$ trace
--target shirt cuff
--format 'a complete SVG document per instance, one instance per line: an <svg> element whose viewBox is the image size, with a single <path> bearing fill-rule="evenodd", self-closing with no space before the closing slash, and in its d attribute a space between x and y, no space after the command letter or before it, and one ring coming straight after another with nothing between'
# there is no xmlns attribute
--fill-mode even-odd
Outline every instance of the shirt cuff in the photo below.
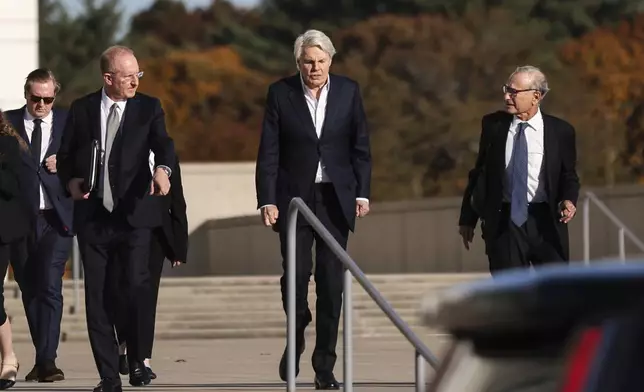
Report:
<svg viewBox="0 0 644 392"><path fill-rule="evenodd" d="M272 206L276 206L273 204L267 204L262 206L258 209L260 210L265 207Z"/></svg>
<svg viewBox="0 0 644 392"><path fill-rule="evenodd" d="M165 170L168 174L168 177L170 177L172 173L172 170L167 166L163 165L159 165L155 167L157 168L161 168Z"/></svg>
<svg viewBox="0 0 644 392"><path fill-rule="evenodd" d="M361 197L355 199L357 200L366 201L368 203L369 203L369 199L365 198L359 198Z"/></svg>

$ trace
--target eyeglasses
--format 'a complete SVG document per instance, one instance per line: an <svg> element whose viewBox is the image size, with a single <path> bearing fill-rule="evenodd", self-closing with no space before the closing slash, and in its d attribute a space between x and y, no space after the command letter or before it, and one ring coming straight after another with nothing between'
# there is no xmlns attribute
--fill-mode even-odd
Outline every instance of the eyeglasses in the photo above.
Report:
<svg viewBox="0 0 644 392"><path fill-rule="evenodd" d="M30 95L30 101L34 103L39 103L43 100L44 104L48 105L53 103L55 99L55 97L42 97L34 95Z"/></svg>
<svg viewBox="0 0 644 392"><path fill-rule="evenodd" d="M503 85L502 90L504 94L509 94L512 96L516 96L518 93L530 91L539 91L536 89L525 89L521 90L515 89L507 85Z"/></svg>
<svg viewBox="0 0 644 392"><path fill-rule="evenodd" d="M137 79L141 79L143 77L144 73L145 72L141 71L133 74L123 76L123 78L127 80L131 80L135 78ZM109 71L111 72L106 72L113 75L115 75L118 73L116 72Z"/></svg>

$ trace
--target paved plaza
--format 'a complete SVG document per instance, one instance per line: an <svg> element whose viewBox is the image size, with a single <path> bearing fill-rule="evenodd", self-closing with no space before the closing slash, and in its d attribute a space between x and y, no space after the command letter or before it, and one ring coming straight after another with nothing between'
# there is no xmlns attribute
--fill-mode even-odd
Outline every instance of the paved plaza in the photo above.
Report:
<svg viewBox="0 0 644 392"><path fill-rule="evenodd" d="M159 377L146 387L136 388L127 385L127 376L123 376L124 390L143 390L147 392L250 391L286 391L285 383L280 380L277 374L278 363L283 349L284 339L280 338L263 339L177 340L160 340L156 342L153 368ZM413 391L414 369L414 355L410 344L403 338L390 337L384 338L373 337L354 339L354 391L373 391L377 392L392 391ZM24 382L24 377L33 364L33 349L29 343L18 343L15 348L21 364L18 384L11 390L22 391L91 391L99 380L88 342L62 342L59 352L58 365L65 371L67 380L59 383L49 384ZM302 358L297 390L313 390L313 373L310 359L314 343L311 339ZM446 337L439 335L429 335L422 337L431 350L436 352L445 347ZM342 345L340 336L336 377L342 382ZM432 374L432 370L428 367L427 374Z"/></svg>

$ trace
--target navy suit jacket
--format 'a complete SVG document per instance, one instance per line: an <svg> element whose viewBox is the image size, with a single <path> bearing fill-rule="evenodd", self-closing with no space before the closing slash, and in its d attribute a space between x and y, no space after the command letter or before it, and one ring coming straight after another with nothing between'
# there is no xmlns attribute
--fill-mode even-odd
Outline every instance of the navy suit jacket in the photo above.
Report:
<svg viewBox="0 0 644 392"><path fill-rule="evenodd" d="M46 168L44 162L36 162L27 150L21 153L22 164L21 187L34 218L38 212L39 206L39 184L43 183L43 188L60 220L62 227L58 228L60 233L70 236L74 235L73 218L74 203L72 199L62 187L57 174L50 173ZM45 157L57 154L59 148L67 117L66 111L58 109L53 109L52 137ZM24 123L25 105L21 108L4 112L7 118L25 141L29 144L29 139L26 133Z"/></svg>
<svg viewBox="0 0 644 392"><path fill-rule="evenodd" d="M317 136L315 127L305 100L300 76L297 74L277 81L269 87L256 166L256 187L258 207L268 204L276 205L280 212L279 219L286 219L289 201L294 197L300 197L307 203L311 201L314 182L320 158L325 164L325 170L333 184L344 216L351 230L355 227L356 198L370 198L371 162L368 128L358 83L346 77L330 74L330 85L325 119L321 137Z"/></svg>

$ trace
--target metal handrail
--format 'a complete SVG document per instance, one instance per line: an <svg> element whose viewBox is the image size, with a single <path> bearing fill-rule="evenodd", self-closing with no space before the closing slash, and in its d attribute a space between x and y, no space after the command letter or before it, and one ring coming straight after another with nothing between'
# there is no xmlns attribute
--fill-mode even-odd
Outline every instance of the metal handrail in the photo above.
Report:
<svg viewBox="0 0 644 392"><path fill-rule="evenodd" d="M583 207L583 245L584 263L589 266L590 262L590 206L591 202L595 204L612 222L618 229L618 243L620 260L624 263L626 259L625 244L625 238L626 236L644 253L644 243L636 236L633 233L592 191L586 191Z"/></svg>
<svg viewBox="0 0 644 392"><path fill-rule="evenodd" d="M301 198L296 197L291 200L288 211L287 262L287 336L287 391L296 391L295 374L295 331L296 323L295 306L296 300L295 296L296 240L298 212L301 214L344 265L345 269L343 283L343 354L344 369L343 391L352 391L353 382L352 343L352 313L351 292L352 275L411 344L415 349L415 356L416 392L425 392L424 360L434 368L438 367L438 360L427 347L393 309L347 253L304 202Z"/></svg>

